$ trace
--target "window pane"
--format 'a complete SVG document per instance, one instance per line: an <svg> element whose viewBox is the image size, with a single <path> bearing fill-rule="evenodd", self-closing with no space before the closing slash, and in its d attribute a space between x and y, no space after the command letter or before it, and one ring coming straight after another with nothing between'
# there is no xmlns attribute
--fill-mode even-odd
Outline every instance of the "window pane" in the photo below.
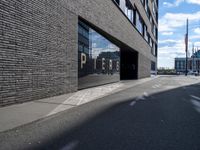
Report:
<svg viewBox="0 0 200 150"><path fill-rule="evenodd" d="M85 27L86 25L88 30L84 30L88 32L89 33L84 33L85 35L89 35L89 39L83 38L82 39L82 34L79 34L78 40L79 40L78 64L78 68L79 86L81 88L108 83L118 81L120 80L119 71L120 73L120 49L114 44L97 32L85 24L84 25ZM79 20L79 24L84 23L80 21Z"/></svg>
<svg viewBox="0 0 200 150"><path fill-rule="evenodd" d="M138 12L136 10L136 27L141 34L143 34L143 24L140 16Z"/></svg>

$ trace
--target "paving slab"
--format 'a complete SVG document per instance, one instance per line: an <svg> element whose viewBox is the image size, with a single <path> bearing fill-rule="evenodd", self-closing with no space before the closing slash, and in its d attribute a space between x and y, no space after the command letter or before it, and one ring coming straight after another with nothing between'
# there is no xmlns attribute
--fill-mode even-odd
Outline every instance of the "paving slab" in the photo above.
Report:
<svg viewBox="0 0 200 150"><path fill-rule="evenodd" d="M115 83L105 85L91 88L78 91L77 92L63 95L49 98L42 99L30 102L27 102L22 104L18 104L10 106L0 108L0 132L6 131L13 128L24 125L35 121L55 114L80 105L90 102L109 95L126 89L146 82L154 79L158 77L159 76L155 77L154 77L137 80L123 81Z"/></svg>

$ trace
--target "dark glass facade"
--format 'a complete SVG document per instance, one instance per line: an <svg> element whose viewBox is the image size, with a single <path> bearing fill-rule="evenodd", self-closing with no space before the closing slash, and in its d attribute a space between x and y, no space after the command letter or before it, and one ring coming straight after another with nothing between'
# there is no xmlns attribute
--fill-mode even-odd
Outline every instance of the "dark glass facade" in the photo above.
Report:
<svg viewBox="0 0 200 150"><path fill-rule="evenodd" d="M155 62L151 61L151 70L154 71L156 70L156 66Z"/></svg>
<svg viewBox="0 0 200 150"><path fill-rule="evenodd" d="M119 81L120 79L120 49L115 45L83 22L79 20L78 31L79 34L78 39L78 69L79 85L79 89L108 83L113 82Z"/></svg>

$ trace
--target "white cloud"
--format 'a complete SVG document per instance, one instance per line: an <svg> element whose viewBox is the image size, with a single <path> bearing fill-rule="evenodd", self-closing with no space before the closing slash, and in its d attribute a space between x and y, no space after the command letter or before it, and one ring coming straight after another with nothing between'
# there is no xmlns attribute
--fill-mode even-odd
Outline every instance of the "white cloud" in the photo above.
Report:
<svg viewBox="0 0 200 150"><path fill-rule="evenodd" d="M165 40L159 41L160 43L164 43L168 46L164 46L159 48L159 53L169 53L169 56L170 54L175 52L176 53L184 52L185 46L184 40L172 40L174 39L170 40L172 39L169 39ZM175 43L171 46L170 46L166 43L170 43L171 42Z"/></svg>
<svg viewBox="0 0 200 150"><path fill-rule="evenodd" d="M185 13L167 13L162 17L161 18L160 20L159 18L159 32L171 32L180 27L182 27L186 25L186 21L187 17L189 19L189 23L190 23L194 22L199 21L200 15L200 11L197 11L199 12L189 14Z"/></svg>
<svg viewBox="0 0 200 150"><path fill-rule="evenodd" d="M165 2L163 2L163 5L166 7L173 7L173 3Z"/></svg>
<svg viewBox="0 0 200 150"><path fill-rule="evenodd" d="M190 38L189 39L193 40L198 39L200 39L200 35L192 35L188 37Z"/></svg>
<svg viewBox="0 0 200 150"><path fill-rule="evenodd" d="M189 4L195 4L200 5L200 0L175 0L175 1L171 3L169 2L165 2L167 1L163 2L163 5L166 7L170 7L168 8L173 7L178 7L181 3L185 2Z"/></svg>
<svg viewBox="0 0 200 150"><path fill-rule="evenodd" d="M186 0L186 2L192 4L196 4L200 5L200 0Z"/></svg>
<svg viewBox="0 0 200 150"><path fill-rule="evenodd" d="M195 29L193 25L199 23L200 19L200 10L196 12L180 13L165 13L165 15L161 16L159 20L159 30L160 34L163 38L170 37L170 35L173 39L158 40L159 45L158 54L158 67L163 67L174 68L174 59L177 57L185 57L185 45L184 38L186 23L186 19L189 19L189 26L190 30L189 35L189 55L192 54L192 42L194 43L195 47L200 47L200 27L196 28ZM181 3L192 4L200 5L200 0L173 0L173 2L171 2L167 0L164 1L166 2L163 2L164 7L170 7L172 8L180 6ZM177 32L181 31L181 33ZM182 37L182 39L179 38Z"/></svg>
<svg viewBox="0 0 200 150"><path fill-rule="evenodd" d="M195 30L194 28L194 32L197 34L200 34L200 28L196 28Z"/></svg>
<svg viewBox="0 0 200 150"><path fill-rule="evenodd" d="M195 42L194 45L196 47L200 47L200 42Z"/></svg>
<svg viewBox="0 0 200 150"><path fill-rule="evenodd" d="M163 5L167 7L177 7L183 2L185 1L183 0L176 0L172 3L168 2L163 2Z"/></svg>
<svg viewBox="0 0 200 150"><path fill-rule="evenodd" d="M167 36L168 35L173 35L173 32L163 32L160 34L165 35Z"/></svg>
<svg viewBox="0 0 200 150"><path fill-rule="evenodd" d="M164 40L158 40L158 43L161 44L174 43L178 42L176 41L178 40L170 39L166 39Z"/></svg>
<svg viewBox="0 0 200 150"><path fill-rule="evenodd" d="M174 68L174 59L177 57L185 57L185 46L184 39L179 40L169 39L165 39L167 40L163 40L157 41L161 44L162 42L162 44L166 44L165 46L159 47L158 52L158 67L165 67ZM189 42L189 47L190 51L192 47L192 43L190 42ZM167 43L174 43L173 45L169 44ZM200 44L200 43L194 43L196 44Z"/></svg>

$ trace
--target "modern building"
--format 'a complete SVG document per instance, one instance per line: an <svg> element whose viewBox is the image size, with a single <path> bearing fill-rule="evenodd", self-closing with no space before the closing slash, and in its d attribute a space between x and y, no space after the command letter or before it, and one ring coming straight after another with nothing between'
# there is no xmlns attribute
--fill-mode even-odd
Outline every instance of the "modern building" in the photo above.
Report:
<svg viewBox="0 0 200 150"><path fill-rule="evenodd" d="M157 62L158 17L158 0L58 0L54 1L46 0L45 1L39 0L2 0L0 3L0 106L16 103L19 103L73 92L81 89L118 81L126 79L137 79L150 76L150 72L156 70Z"/></svg>
<svg viewBox="0 0 200 150"><path fill-rule="evenodd" d="M199 74L200 70L200 50L196 51L189 59L188 57L188 64L187 62L188 66L187 65L188 70L187 71L190 72L198 72ZM175 58L175 68L176 72L181 73L185 73L186 71L186 62L186 58Z"/></svg>

